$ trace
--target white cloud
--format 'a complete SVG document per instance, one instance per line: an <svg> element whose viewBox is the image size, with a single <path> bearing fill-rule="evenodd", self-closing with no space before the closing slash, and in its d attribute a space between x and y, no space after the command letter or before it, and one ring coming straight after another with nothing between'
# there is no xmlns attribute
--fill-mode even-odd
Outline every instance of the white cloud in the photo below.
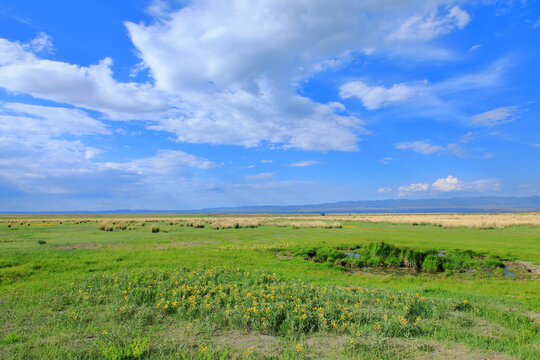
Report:
<svg viewBox="0 0 540 360"><path fill-rule="evenodd" d="M436 7L432 7L428 9L422 14L417 14L411 17L401 24L398 30L391 34L389 38L393 40L417 40L428 41L440 35L446 34L457 28L462 29L469 23L471 19L468 13L455 5L444 14L439 13L440 9Z"/></svg>
<svg viewBox="0 0 540 360"><path fill-rule="evenodd" d="M389 32L388 19L404 19L413 13L424 12L425 1L404 2L391 0L384 3L343 0L338 7L324 1L297 1L281 2L271 1L249 2L237 0L224 3L217 1L193 1L178 11L168 12L161 1L152 3L151 12L158 14L158 21L149 25L126 22L130 37L154 80L156 88L181 98L177 113L158 124L153 128L176 133L179 141L202 143L240 144L244 146L256 146L265 141L287 148L297 148L307 150L357 150L358 135L366 132L360 119L342 114L345 110L342 104L322 104L296 94L299 82L316 72L339 66L350 57L350 52L389 47L397 41L385 40ZM383 99L377 101L378 95L367 96L369 105L374 107L407 98L409 90L405 86L397 85L390 89L382 89ZM458 17L457 10L452 10L448 16Z"/></svg>
<svg viewBox="0 0 540 360"><path fill-rule="evenodd" d="M381 158L380 162L385 165L389 164L391 161L396 160L391 157L386 157L382 159Z"/></svg>
<svg viewBox="0 0 540 360"><path fill-rule="evenodd" d="M391 88L386 88L382 86L370 86L361 81L354 81L343 84L340 88L340 97L344 99L354 97L360 99L365 107L370 110L374 110L386 105L397 102L402 102L412 97L415 93L414 88L404 84L394 84Z"/></svg>
<svg viewBox="0 0 540 360"><path fill-rule="evenodd" d="M423 183L415 183L405 186L400 186L398 189L400 197L407 193L423 192L427 191L429 188L429 184Z"/></svg>
<svg viewBox="0 0 540 360"><path fill-rule="evenodd" d="M482 47L482 45L478 44L474 45L470 48L470 51L474 51Z"/></svg>
<svg viewBox="0 0 540 360"><path fill-rule="evenodd" d="M272 160L266 160L262 159L264 160L260 160L260 163L271 163L274 161Z"/></svg>
<svg viewBox="0 0 540 360"><path fill-rule="evenodd" d="M176 133L178 141L196 143L228 144L254 147L265 141L275 144L282 144L282 148L296 148L306 150L330 150L353 151L357 149L358 133L366 133L362 126L363 121L353 116L344 116L336 114L333 106L315 103L308 98L292 94L288 95L268 90L256 95L244 90L228 91L211 95L199 92L191 97L189 103L184 104L183 113L160 121L149 128Z"/></svg>
<svg viewBox="0 0 540 360"><path fill-rule="evenodd" d="M65 103L102 112L113 118L141 118L146 114L166 110L164 102L152 88L150 84L120 83L113 79L111 70L112 62L111 58L106 58L95 65L83 67L62 62L41 59L18 43L0 39L0 86L10 92L28 94L38 98L50 100L60 103Z"/></svg>
<svg viewBox="0 0 540 360"><path fill-rule="evenodd" d="M0 102L0 132L4 134L9 134L13 136L36 137L53 137L68 134L77 136L95 134L107 134L110 132L101 121L89 117L88 114L80 110L61 107L42 106L17 103Z"/></svg>
<svg viewBox="0 0 540 360"><path fill-rule="evenodd" d="M467 133L461 136L459 142L462 143L468 143L474 140L477 136L477 134L473 132L467 132Z"/></svg>
<svg viewBox="0 0 540 360"><path fill-rule="evenodd" d="M517 112L518 108L514 106L507 107L502 107L495 109L479 114L472 116L469 120L469 125L474 126L484 126L491 127L493 126L511 122L517 119Z"/></svg>
<svg viewBox="0 0 540 360"><path fill-rule="evenodd" d="M317 164L321 163L320 162L312 160L304 160L306 161L301 161L289 164L288 166L291 167L302 167L311 166Z"/></svg>
<svg viewBox="0 0 540 360"><path fill-rule="evenodd" d="M470 116L455 106L447 99L454 95L463 98L463 92L497 86L501 81L502 76L512 64L511 58L503 58L495 61L481 71L460 75L431 84L426 78L422 81L412 81L408 83L398 83L389 87L370 85L362 81L349 81L340 86L340 97L345 98L355 97L361 100L366 109L374 110L386 106L406 106L407 114L415 114L432 119L437 118L448 118L454 121L459 118L464 120Z"/></svg>
<svg viewBox="0 0 540 360"><path fill-rule="evenodd" d="M389 34L397 30L388 23L400 23L419 13L430 22L439 21L440 16L424 16L440 4L448 5L454 1L388 0L383 2L342 0L339 7L323 0L278 2L269 0L257 2L235 0L226 3L210 0L189 2L179 10L172 10L167 1L151 1L148 11L155 19L151 24L125 22L128 33L142 61L134 70L147 69L153 81L149 83L119 82L113 78L111 58L105 58L96 65L84 66L41 59L34 53L50 51L51 39L42 33L27 45L0 39L0 87L16 94L23 93L39 98L102 112L110 120L151 120L151 129L171 132L182 142L243 145L250 147L268 143L271 148L356 151L360 135L368 133L361 119L348 113L342 103L319 103L307 97L298 95L298 85L316 72L338 67L350 60L355 52L370 53L399 46L400 38L389 39ZM390 88L368 87L362 99L370 109L409 98L411 90L405 85L397 84ZM441 24L427 27L442 33L464 26L466 13L456 7L449 10ZM430 39L419 37L418 42L424 42Z"/></svg>
<svg viewBox="0 0 540 360"><path fill-rule="evenodd" d="M377 190L378 193L390 193L394 190L390 187L382 187Z"/></svg>
<svg viewBox="0 0 540 360"><path fill-rule="evenodd" d="M399 186L399 196L405 196L412 193L423 193L432 194L463 191L472 192L500 191L500 184L494 179L487 179L472 181L463 181L451 175L450 175L445 178L440 178L431 184L425 183L416 183L405 186Z"/></svg>
<svg viewBox="0 0 540 360"><path fill-rule="evenodd" d="M181 151L165 150L158 151L156 155L148 158L136 159L123 162L98 162L104 150L86 145L81 140L68 140L63 137L73 137L111 134L110 130L100 121L92 118L84 111L77 109L4 102L0 102L0 182L10 184L19 190L29 193L54 194L82 194L90 192L103 193L105 187L110 191L112 187L121 184L125 185L135 182L153 181L149 186L160 186L172 178L181 179L186 176L186 169L209 169L216 166L213 162Z"/></svg>
<svg viewBox="0 0 540 360"><path fill-rule="evenodd" d="M451 191L462 190L463 184L459 182L457 178L451 175L450 175L446 178L440 178L435 181L432 185L432 189L436 191L446 192Z"/></svg>
<svg viewBox="0 0 540 360"><path fill-rule="evenodd" d="M422 154L427 155L442 151L444 148L441 146L433 145L428 142L424 141L415 141L411 142L403 142L395 144L396 149L409 149Z"/></svg>
<svg viewBox="0 0 540 360"><path fill-rule="evenodd" d="M206 159L197 157L179 150L159 150L155 156L147 158L133 160L128 162L111 162L103 163L102 165L107 168L129 172L132 172L141 175L149 174L152 175L163 175L172 174L187 167L191 168L208 169L215 167L216 165L212 162Z"/></svg>
<svg viewBox="0 0 540 360"><path fill-rule="evenodd" d="M245 176L246 179L253 180L264 180L272 178L277 174L274 172L264 172L258 174Z"/></svg>

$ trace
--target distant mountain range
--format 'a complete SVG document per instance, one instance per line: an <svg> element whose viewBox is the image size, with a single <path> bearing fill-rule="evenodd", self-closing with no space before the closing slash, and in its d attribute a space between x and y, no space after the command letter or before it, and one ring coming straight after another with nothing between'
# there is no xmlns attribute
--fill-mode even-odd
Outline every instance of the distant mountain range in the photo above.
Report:
<svg viewBox="0 0 540 360"><path fill-rule="evenodd" d="M454 212L521 212L540 211L540 196L528 197L506 197L487 196L483 197L460 197L440 199L422 199L416 200L404 199L361 201L346 201L330 203L303 205L271 206L252 206L230 207L198 209L177 211L173 210L120 210L100 211L26 212L29 213L71 213L75 214L94 213L110 214L115 213L208 213L212 214L223 213L240 213L244 214L249 213L352 213L431 213ZM15 212L0 212L6 214ZM25 212L16 212L20 214Z"/></svg>
<svg viewBox="0 0 540 360"><path fill-rule="evenodd" d="M217 208L195 210L195 212L212 213L311 213L315 212L344 213L353 212L357 213L368 212L479 212L489 212L540 211L540 196L532 197L502 197L489 196L485 197L461 197L442 199L427 199L415 200L403 199L360 201L344 201L340 202L306 205L270 206L252 206Z"/></svg>

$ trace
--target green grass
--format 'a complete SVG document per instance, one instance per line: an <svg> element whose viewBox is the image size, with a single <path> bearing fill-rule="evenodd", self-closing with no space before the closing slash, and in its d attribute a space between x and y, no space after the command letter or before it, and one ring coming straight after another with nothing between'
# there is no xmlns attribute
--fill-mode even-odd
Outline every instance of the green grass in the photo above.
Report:
<svg viewBox="0 0 540 360"><path fill-rule="evenodd" d="M348 272L329 263L321 264L290 256L300 249L347 247L383 241L391 245L426 251L434 249L450 252L460 249L491 256L540 264L540 228L519 226L502 229L479 229L363 223L345 223L342 229L300 228L265 226L256 228L220 229L183 227L159 222L126 225L136 230L99 231L98 221L78 223L56 219L27 225L0 223L0 358L97 358L120 359L139 358L204 359L225 358L389 358L488 357L498 352L512 358L533 359L540 357L538 325L531 321L540 311L540 280L531 276L504 278L480 272L448 274L396 274L383 271ZM195 305L188 302L191 295Z"/></svg>

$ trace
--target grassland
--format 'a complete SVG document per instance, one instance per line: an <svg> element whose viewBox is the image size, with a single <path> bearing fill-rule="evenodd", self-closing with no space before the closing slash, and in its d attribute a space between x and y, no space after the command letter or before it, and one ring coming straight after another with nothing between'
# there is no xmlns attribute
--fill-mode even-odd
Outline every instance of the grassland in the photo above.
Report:
<svg viewBox="0 0 540 360"><path fill-rule="evenodd" d="M323 358L363 359L458 358L536 359L540 357L539 317L540 309L540 237L539 214L471 215L444 214L439 216L413 215L257 216L223 216L219 217L163 215L111 216L11 216L0 220L0 358L87 359L168 358L172 359ZM439 273L418 272L388 267L348 269L328 261L317 262L298 255L313 248L326 249L365 247L382 241L393 246L425 251L471 250L486 258L499 257L514 275L477 268Z"/></svg>

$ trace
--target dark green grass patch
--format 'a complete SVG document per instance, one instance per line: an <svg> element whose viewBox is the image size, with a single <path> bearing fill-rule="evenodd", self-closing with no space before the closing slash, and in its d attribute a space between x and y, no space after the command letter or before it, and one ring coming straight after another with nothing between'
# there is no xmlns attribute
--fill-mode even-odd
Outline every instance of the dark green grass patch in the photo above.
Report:
<svg viewBox="0 0 540 360"><path fill-rule="evenodd" d="M456 250L449 252L440 252L436 250L421 250L395 246L385 242L376 242L364 246L360 245L347 248L314 247L296 251L296 255L308 260L321 263L327 263L348 268L376 267L391 268L407 268L431 273L450 272L460 272L473 270L492 271L497 268L505 268L504 260L495 255L488 256L469 250Z"/></svg>

